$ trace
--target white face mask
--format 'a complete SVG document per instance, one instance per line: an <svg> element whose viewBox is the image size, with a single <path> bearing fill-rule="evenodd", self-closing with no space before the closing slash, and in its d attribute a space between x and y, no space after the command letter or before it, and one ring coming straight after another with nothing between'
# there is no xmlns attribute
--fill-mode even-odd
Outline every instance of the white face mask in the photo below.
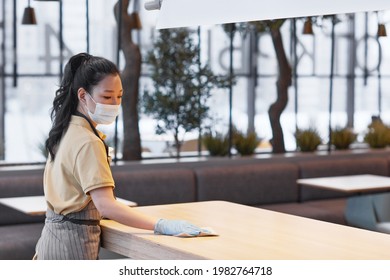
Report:
<svg viewBox="0 0 390 280"><path fill-rule="evenodd" d="M115 119L118 115L119 113L120 105L112 105L99 103L95 102L91 95L88 93L93 101L96 105L94 113L91 112L87 106L88 113L90 117L95 123L100 124L110 124L115 121Z"/></svg>

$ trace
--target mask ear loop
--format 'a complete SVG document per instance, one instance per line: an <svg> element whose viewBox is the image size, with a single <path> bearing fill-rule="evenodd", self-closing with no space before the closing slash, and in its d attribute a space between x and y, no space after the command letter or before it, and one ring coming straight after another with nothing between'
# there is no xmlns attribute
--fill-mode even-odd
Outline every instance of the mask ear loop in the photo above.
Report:
<svg viewBox="0 0 390 280"><path fill-rule="evenodd" d="M89 92L85 91L86 95L88 95L91 100L95 103L95 111L96 109L96 105L97 105L96 101L92 98L92 96ZM86 108L89 113L90 111L88 107L86 102L82 102L83 104Z"/></svg>
<svg viewBox="0 0 390 280"><path fill-rule="evenodd" d="M97 102L95 101L90 93L86 91L86 92L94 103L95 103L96 106Z"/></svg>

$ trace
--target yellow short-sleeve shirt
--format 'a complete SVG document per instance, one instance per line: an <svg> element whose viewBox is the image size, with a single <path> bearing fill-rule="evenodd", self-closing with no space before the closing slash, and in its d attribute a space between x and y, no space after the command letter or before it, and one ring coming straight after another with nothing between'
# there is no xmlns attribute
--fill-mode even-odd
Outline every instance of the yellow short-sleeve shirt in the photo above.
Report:
<svg viewBox="0 0 390 280"><path fill-rule="evenodd" d="M70 213L79 211L85 207L90 201L89 191L102 187L110 187L114 188L114 182L110 167L107 161L106 151L103 143L94 133L88 122L84 118L77 116L72 116L69 126L62 138L58 147L54 161L48 160L45 167L44 176L44 187L45 197L49 207L56 213L65 215ZM104 139L104 135L98 131L99 135Z"/></svg>

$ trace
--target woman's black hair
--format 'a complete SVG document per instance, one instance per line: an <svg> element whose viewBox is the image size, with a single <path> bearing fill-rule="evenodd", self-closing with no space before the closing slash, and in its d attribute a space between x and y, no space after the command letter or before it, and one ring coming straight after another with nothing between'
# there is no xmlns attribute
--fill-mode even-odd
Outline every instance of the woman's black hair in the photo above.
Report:
<svg viewBox="0 0 390 280"><path fill-rule="evenodd" d="M95 56L85 53L79 53L79 54L72 56L66 65L64 70L64 74L59 88L56 92L51 113L52 126L48 138L45 143L46 148L50 155L52 160L55 160L56 148L60 141L62 136L68 128L71 118L71 116L76 114L78 103L79 101L77 92L79 88L83 88L88 92L92 92L94 87L108 75L119 75L119 71L115 64L104 58Z"/></svg>

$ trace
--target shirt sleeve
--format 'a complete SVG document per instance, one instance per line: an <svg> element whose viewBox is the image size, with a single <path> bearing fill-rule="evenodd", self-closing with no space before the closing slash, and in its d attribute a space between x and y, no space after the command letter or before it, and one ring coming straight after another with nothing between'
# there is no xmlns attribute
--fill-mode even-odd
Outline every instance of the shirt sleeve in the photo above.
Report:
<svg viewBox="0 0 390 280"><path fill-rule="evenodd" d="M103 143L98 139L86 143L82 147L76 157L74 170L74 174L75 178L78 182L86 195L90 191L97 188L104 187L114 187L114 182L111 171L110 167L107 161L106 151Z"/></svg>

